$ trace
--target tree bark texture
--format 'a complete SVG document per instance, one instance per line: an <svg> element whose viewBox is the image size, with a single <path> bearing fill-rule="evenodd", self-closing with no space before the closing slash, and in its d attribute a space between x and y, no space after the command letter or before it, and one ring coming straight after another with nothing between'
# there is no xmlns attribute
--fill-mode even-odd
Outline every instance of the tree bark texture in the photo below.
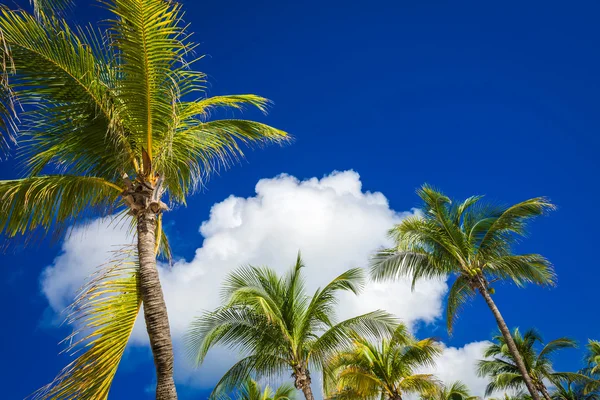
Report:
<svg viewBox="0 0 600 400"><path fill-rule="evenodd" d="M155 249L157 220L157 215L148 208L139 212L137 229L138 235L138 250L140 269L140 287L143 304L144 316L155 364L157 378L156 395L156 400L177 400L177 395L173 375L173 350L167 311L157 269Z"/></svg>
<svg viewBox="0 0 600 400"><path fill-rule="evenodd" d="M507 344L509 350L524 380L528 390L534 400L540 400L539 394L534 385L513 339L511 333L500 312L484 284L479 284L479 291L485 300L488 306L492 312L496 320L498 326Z"/></svg>

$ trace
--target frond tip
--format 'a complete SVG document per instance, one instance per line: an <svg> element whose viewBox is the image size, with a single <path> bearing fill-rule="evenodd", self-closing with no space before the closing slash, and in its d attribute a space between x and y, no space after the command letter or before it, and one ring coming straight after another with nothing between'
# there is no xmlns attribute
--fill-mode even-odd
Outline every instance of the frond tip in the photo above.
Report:
<svg viewBox="0 0 600 400"><path fill-rule="evenodd" d="M141 297L138 281L138 269L136 252L132 250L120 251L113 261L96 273L82 289L72 305L67 309L68 313L66 322L75 326L74 332L62 341L70 343L65 351L73 355L83 351L77 358L63 369L52 382L40 389L30 397L35 400L55 399L62 400L107 399L111 384L128 341L141 305Z"/></svg>

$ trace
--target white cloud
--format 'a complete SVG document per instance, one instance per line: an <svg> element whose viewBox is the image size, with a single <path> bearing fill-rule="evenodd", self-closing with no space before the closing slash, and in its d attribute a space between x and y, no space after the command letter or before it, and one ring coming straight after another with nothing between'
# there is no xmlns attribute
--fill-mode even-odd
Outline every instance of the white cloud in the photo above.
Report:
<svg viewBox="0 0 600 400"><path fill-rule="evenodd" d="M205 240L191 261L178 261L170 268L161 268L161 278L176 348L180 348L180 340L193 317L219 304L220 283L228 273L243 264L267 265L281 272L286 271L293 265L297 252L301 250L306 266L307 287L312 290L327 283L336 276L349 268L366 266L370 254L377 248L387 243L386 232L395 223L414 212L397 212L391 209L383 193L363 192L359 175L353 171L333 173L320 179L314 178L302 181L288 175L260 180L256 186L256 196L247 198L231 196L212 207L209 219L201 224L200 231ZM125 230L101 233L106 223L96 222L89 227L76 229L76 234L65 241L63 252L45 272L42 279L43 290L53 308L57 310L63 307L89 271L104 260L103 254L114 244L122 244L127 237ZM397 315L410 324L419 321L432 322L442 314L442 298L448 289L443 281L426 281L417 286L417 290L412 293L408 282L378 284L370 283L361 297L347 296L340 303L340 317L347 317L376 309L385 309ZM211 356L199 373L192 373L180 363L177 368L179 381L191 382L201 376L203 386L213 383L236 355L224 356L220 352ZM141 323L133 332L133 343L146 342L146 333ZM85 230L87 238L81 241L81 235Z"/></svg>
<svg viewBox="0 0 600 400"><path fill-rule="evenodd" d="M487 341L467 343L464 347L459 348L453 347L444 347L443 352L436 362L436 366L432 368L428 368L423 371L425 373L432 373L446 384L451 384L458 380L462 381L470 390L472 395L484 397L487 379L477 376L476 369L477 362L483 358L483 349L491 343Z"/></svg>
<svg viewBox="0 0 600 400"><path fill-rule="evenodd" d="M48 300L49 304L55 311L60 312L73 301L74 296L85 281L98 267L107 262L111 256L110 252L116 251L124 246L131 244L133 239L128 233L127 226L106 220L95 220L95 221L76 227L65 240L62 246L62 253L55 259L53 264L44 270L41 277L41 289Z"/></svg>

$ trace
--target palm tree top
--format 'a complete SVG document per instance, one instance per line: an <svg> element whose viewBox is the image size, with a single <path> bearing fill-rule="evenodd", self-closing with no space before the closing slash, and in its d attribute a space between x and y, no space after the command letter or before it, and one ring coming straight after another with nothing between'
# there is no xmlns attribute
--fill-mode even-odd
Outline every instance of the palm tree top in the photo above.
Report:
<svg viewBox="0 0 600 400"><path fill-rule="evenodd" d="M555 372L552 365L552 358L557 351L564 349L577 347L576 341L566 337L559 338L545 343L539 333L534 329L530 329L523 333L516 327L512 333L513 339L531 377L534 384L542 394L545 389L544 380L548 380L555 385L564 380L580 380L585 378L580 374L567 372ZM486 389L486 395L491 395L494 391L507 389L518 390L524 388L524 383L512 356L508 349L505 338L500 334L494 337L493 342L485 350L483 356L489 359L478 361L478 375L483 376L490 376L492 380Z"/></svg>
<svg viewBox="0 0 600 400"><path fill-rule="evenodd" d="M248 94L205 97L205 74L194 70L199 57L194 55L195 46L182 20L182 6L175 1L153 0L110 0L103 3L113 15L106 31L74 26L60 17L43 12L36 16L21 10L13 11L2 5L0 12L0 28L5 46L0 47L5 59L0 100L3 123L5 142L16 138L25 172L23 179L0 182L0 234L15 236L40 227L49 230L61 225L70 225L77 217L91 209L102 215L133 207L136 191L158 187L157 195L165 194L171 204L185 204L187 196L204 183L210 174L244 156L241 147L254 144L280 143L288 139L287 133L259 122L239 119L210 120L211 113L220 107L240 111L250 106L266 113L271 102L260 96ZM37 0L35 4L65 4L59 1Z"/></svg>
<svg viewBox="0 0 600 400"><path fill-rule="evenodd" d="M222 395L217 400L293 400L297 397L295 395L296 390L291 384L284 384L280 386L275 390L274 390L268 385L263 389L258 382L249 378L236 390L236 393L233 398L229 395Z"/></svg>
<svg viewBox="0 0 600 400"><path fill-rule="evenodd" d="M431 393L437 389L437 380L430 374L423 374L416 372L421 368L434 366L436 357L441 353L441 349L433 338L418 340L411 335L405 325L399 323L391 337L379 339L369 338L355 333L353 343L345 349L333 355L327 360L324 372L324 392L332 399L352 398L357 399L401 399L403 394L414 393Z"/></svg>
<svg viewBox="0 0 600 400"><path fill-rule="evenodd" d="M338 322L335 312L338 293L344 291L358 293L364 285L363 273L359 268L346 271L322 288L318 289L311 295L307 293L303 275L304 265L299 254L295 264L287 274L280 276L272 268L251 266L240 268L229 275L223 286L223 306L212 312L208 312L193 322L187 337L187 345L196 364L202 363L207 353L213 346L220 344L239 351L246 355L221 379L214 393L229 390L253 372L258 378L292 372L298 389L303 388L305 378L310 384L310 371L321 368L323 362L330 354L352 340L351 333L356 332L369 336L381 337L390 334L397 320L384 311L376 311Z"/></svg>
<svg viewBox="0 0 600 400"><path fill-rule="evenodd" d="M555 282L555 275L549 260L538 254L513 254L512 246L526 234L527 222L556 208L546 197L533 198L510 206L499 206L495 204L482 202L483 196L473 196L461 202L454 202L441 192L428 185L424 185L416 191L422 201L422 213L406 218L388 232L395 243L394 247L378 251L371 261L371 276L378 281L392 279L403 276L411 278L414 285L419 279L445 277L453 275L458 277L449 293L447 319L450 332L458 312L475 293L475 289L481 287L491 289L491 285L498 280L509 280L520 286L530 283L552 286Z"/></svg>

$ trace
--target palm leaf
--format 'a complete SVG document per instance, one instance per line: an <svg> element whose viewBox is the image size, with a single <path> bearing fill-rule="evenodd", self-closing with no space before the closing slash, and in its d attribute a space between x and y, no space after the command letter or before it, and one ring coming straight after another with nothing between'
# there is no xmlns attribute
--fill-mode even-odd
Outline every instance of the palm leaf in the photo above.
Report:
<svg viewBox="0 0 600 400"><path fill-rule="evenodd" d="M95 209L101 216L105 216L117 206L116 202L121 190L118 186L99 178L67 175L50 175L7 181L0 181L0 232L12 236L19 234L24 234L39 227L48 230L53 226L59 228L65 224L71 224L86 210Z"/></svg>
<svg viewBox="0 0 600 400"><path fill-rule="evenodd" d="M40 389L33 395L33 399L95 399L107 399L111 384L128 341L141 305L141 295L139 290L137 256L134 250L120 252L113 261L97 273L83 289L68 310L67 322L75 327L75 331L64 340L70 343L67 350L72 354L81 353L77 358L61 371L51 383Z"/></svg>

